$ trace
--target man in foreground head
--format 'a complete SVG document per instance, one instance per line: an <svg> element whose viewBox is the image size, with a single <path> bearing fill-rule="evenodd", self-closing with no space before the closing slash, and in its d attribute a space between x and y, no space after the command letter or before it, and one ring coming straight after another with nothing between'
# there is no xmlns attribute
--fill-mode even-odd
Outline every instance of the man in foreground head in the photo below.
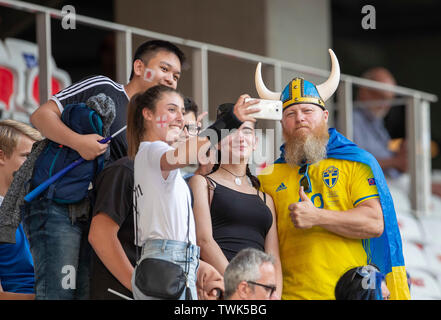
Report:
<svg viewBox="0 0 441 320"><path fill-rule="evenodd" d="M225 293L224 296L226 300L272 300L276 299L275 290L276 292L276 274L274 264L274 258L264 252L252 248L248 248L240 251L230 262L225 271L224 276Z"/></svg>

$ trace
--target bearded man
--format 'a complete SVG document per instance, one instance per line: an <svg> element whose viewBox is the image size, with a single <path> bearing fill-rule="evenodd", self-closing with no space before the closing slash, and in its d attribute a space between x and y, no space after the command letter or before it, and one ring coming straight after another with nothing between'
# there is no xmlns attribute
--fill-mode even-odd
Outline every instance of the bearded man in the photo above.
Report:
<svg viewBox="0 0 441 320"><path fill-rule="evenodd" d="M333 95L339 83L340 73L338 60L331 49L332 70L328 80L317 86L301 78L294 78L281 93L272 92L263 85L259 63L256 72L256 89L262 99L283 100L283 117L281 121L285 143L281 147L281 156L274 164L266 168L259 176L263 191L272 195L276 208L280 253L284 281L282 299L335 299L335 286L340 277L351 268L374 262L385 276L392 299L410 299L401 245L401 239L392 200L380 167L374 157L354 144L328 125L328 114L324 102ZM365 284L375 286L375 280Z"/></svg>

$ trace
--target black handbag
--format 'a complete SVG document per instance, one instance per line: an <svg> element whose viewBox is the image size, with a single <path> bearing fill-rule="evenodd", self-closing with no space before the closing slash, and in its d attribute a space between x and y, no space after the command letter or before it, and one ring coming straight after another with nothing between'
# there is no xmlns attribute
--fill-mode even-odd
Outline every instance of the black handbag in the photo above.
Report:
<svg viewBox="0 0 441 320"><path fill-rule="evenodd" d="M166 260L154 258L146 258L137 264L135 278L135 285L144 295L155 297L162 299L176 300L181 296L183 291L186 290L186 300L192 300L192 298L188 282L189 265L188 260L188 251L191 244L189 240L189 227L190 211L188 206L187 233L186 262L186 268L185 272L181 266L172 262ZM139 185L135 190L135 201L134 205L135 211L135 233L137 253L137 261L139 261L138 245L137 243L138 239L137 232L138 228L137 223L137 189L142 194Z"/></svg>
<svg viewBox="0 0 441 320"><path fill-rule="evenodd" d="M152 258L146 258L139 263L135 277L135 283L137 287L143 294L163 299L177 299L181 296L183 291L186 287L187 280L187 276L182 267L172 262L160 259Z"/></svg>

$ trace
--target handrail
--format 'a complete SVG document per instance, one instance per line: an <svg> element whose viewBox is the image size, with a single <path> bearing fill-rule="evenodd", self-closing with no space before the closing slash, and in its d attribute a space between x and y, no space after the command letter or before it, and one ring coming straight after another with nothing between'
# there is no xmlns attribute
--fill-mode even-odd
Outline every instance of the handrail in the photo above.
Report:
<svg viewBox="0 0 441 320"><path fill-rule="evenodd" d="M412 210L416 216L423 216L429 213L431 172L430 149L430 103L437 102L438 98L433 94L405 87L386 84L350 75L341 74L340 85L337 94L338 118L340 126L339 130L348 138L352 139L353 127L353 85L393 92L398 95L402 95L406 102L406 135L409 140L409 150L408 154L411 182L410 196L412 204ZM249 61L267 64L274 67L274 91L282 91L282 69L299 72L305 74L327 78L329 71L238 50L155 32L121 24L75 14L75 22L100 28L115 31L119 38L117 50L117 81L124 83L131 69L132 49L132 36L136 35L150 38L166 40L176 44L193 48L193 96L200 105L203 111L208 111L208 52L211 52ZM50 18L63 19L63 11L21 1L11 0L0 0L0 6L16 9L33 13L37 16L37 41L41 60L40 69L40 101L46 102L50 93L50 66L47 62L51 53ZM280 122L274 122L274 151L277 153L282 140L282 132Z"/></svg>
<svg viewBox="0 0 441 320"><path fill-rule="evenodd" d="M134 27L77 14L75 16L76 21L84 24L114 31L126 32L130 32L135 35L166 40L178 44L199 49L205 48L208 51L232 56L236 58L273 65L279 64L282 68L303 73L314 76L328 77L330 71L303 65L264 56L243 51L197 41L182 38ZM433 103L438 101L437 95L413 89L400 86L386 85L386 84L349 75L341 74L341 81L350 81L352 84L362 86L394 92L394 93L413 97L417 96L421 99L426 100ZM14 0L0 0L0 5L7 7L18 9L33 13L47 13L53 18L62 19L63 17L61 10L54 9L35 4Z"/></svg>

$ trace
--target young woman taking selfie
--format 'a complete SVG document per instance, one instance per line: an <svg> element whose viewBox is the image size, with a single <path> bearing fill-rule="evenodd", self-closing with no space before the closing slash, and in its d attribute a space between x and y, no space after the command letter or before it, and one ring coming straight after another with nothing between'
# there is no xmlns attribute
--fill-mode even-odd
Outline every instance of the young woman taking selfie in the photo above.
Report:
<svg viewBox="0 0 441 320"><path fill-rule="evenodd" d="M142 249L141 256L137 263L132 278L133 295L135 299L197 299L196 286L196 276L199 263L199 248L196 244L195 225L188 186L181 175L179 169L197 161L198 154L205 154L211 144L220 137L220 130L237 128L245 121L255 121L251 114L260 111L256 108L248 108L258 101L244 102L248 95L242 95L232 110L208 128L198 137L192 137L176 145L184 125L183 115L184 111L183 96L177 90L164 86L154 86L143 93L133 96L128 107L127 135L129 156L135 159L135 183L134 187L135 219L135 240Z"/></svg>

